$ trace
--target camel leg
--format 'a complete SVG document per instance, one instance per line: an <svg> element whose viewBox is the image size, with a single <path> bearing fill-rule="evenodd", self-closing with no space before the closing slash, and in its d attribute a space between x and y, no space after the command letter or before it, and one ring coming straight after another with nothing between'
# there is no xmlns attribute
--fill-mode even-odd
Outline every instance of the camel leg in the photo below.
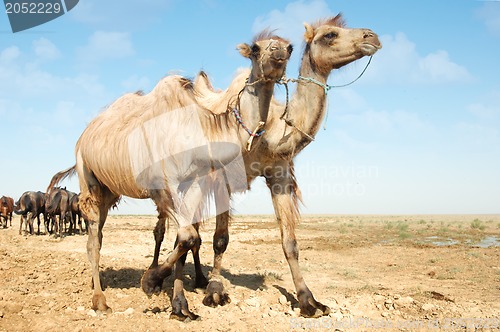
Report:
<svg viewBox="0 0 500 332"><path fill-rule="evenodd" d="M158 216L158 220L154 230L155 243L155 247L153 260L149 268L152 269L158 267L159 257L160 252L162 243L164 239L166 217L161 214ZM201 264L199 254L201 243L201 237L200 239L191 250L192 251L195 268L196 277L195 278L195 288L205 288L208 284L208 280L204 275L201 268ZM158 294L161 289L161 285L157 285L157 289L154 290L153 293ZM199 236L199 223L193 225L194 226ZM186 261L187 253L180 258ZM177 238L174 245L174 249L178 242Z"/></svg>
<svg viewBox="0 0 500 332"><path fill-rule="evenodd" d="M184 294L183 279L183 271L188 250L175 262L174 285L172 299L172 312L170 318L183 321L189 318L194 321L200 317L189 310L187 299ZM194 240L194 242L188 242L184 240L184 244L182 244L182 240L177 242L176 247L180 246L186 249L190 246L192 250L200 241L197 227L187 226L191 228L188 232L192 232L190 241Z"/></svg>
<svg viewBox="0 0 500 332"><path fill-rule="evenodd" d="M153 232L155 240L155 247L153 260L150 266L150 269L158 267L159 256L161 247L161 245L164 239L165 229L166 215L161 213L160 212L155 228Z"/></svg>
<svg viewBox="0 0 500 332"><path fill-rule="evenodd" d="M226 251L229 240L229 234L228 229L230 217L229 211L226 211L216 216L216 229L213 238L214 261L209 283L207 287L207 293L203 300L203 304L207 306L214 307L220 305L222 306L231 302L229 297L225 290L221 280L221 270L223 254Z"/></svg>
<svg viewBox="0 0 500 332"><path fill-rule="evenodd" d="M178 241L173 251L162 265L154 267L150 267L144 274L141 280L141 286L144 292L149 296L160 293L163 282L172 272L175 263L192 248L194 247L199 238L198 234L193 226L191 225L185 227L179 228L177 236Z"/></svg>
<svg viewBox="0 0 500 332"><path fill-rule="evenodd" d="M90 223L89 224L89 231L87 245L87 253L92 269L92 282L94 290L92 301L92 309L104 312L111 312L111 309L107 305L100 278L99 271L100 250L102 246L102 231L107 215L107 210L102 208L98 208L99 211L94 218L89 216Z"/></svg>
<svg viewBox="0 0 500 332"><path fill-rule="evenodd" d="M199 232L199 223L197 223L193 225L198 233L199 240L195 244L195 245L191 250L193 257L195 269L195 288L206 288L208 284L208 280L203 273L201 265L200 257L199 253L201 245L201 238ZM187 257L187 253L182 256L180 260L185 261ZM177 237L174 246L175 247L178 242Z"/></svg>
<svg viewBox="0 0 500 332"><path fill-rule="evenodd" d="M199 223L193 225L195 228L198 234L199 241L197 241L195 245L191 250L192 252L195 269L195 287L198 288L206 288L208 284L208 280L203 273L201 265L200 256L199 254L201 245L201 238L199 234Z"/></svg>
<svg viewBox="0 0 500 332"><path fill-rule="evenodd" d="M92 271L92 282L93 286L92 309L104 312L111 312L111 308L108 307L102 285L99 272L100 250L102 246L102 230L108 214L109 208L117 201L118 197L111 193L107 188L103 186L90 174L86 172L80 177L81 199L81 208L84 215L89 221L87 248L87 253L90 263Z"/></svg>
<svg viewBox="0 0 500 332"><path fill-rule="evenodd" d="M273 176L267 178L267 183L271 191L273 204L280 229L283 250L290 268L298 299L301 316L308 317L318 317L330 314L330 309L324 305L315 300L312 293L307 286L302 276L300 269L298 260L299 256L299 251L296 239L295 232L296 223L300 217L297 205L297 200L296 196L297 186L293 178L289 172L283 172L283 166L277 168Z"/></svg>

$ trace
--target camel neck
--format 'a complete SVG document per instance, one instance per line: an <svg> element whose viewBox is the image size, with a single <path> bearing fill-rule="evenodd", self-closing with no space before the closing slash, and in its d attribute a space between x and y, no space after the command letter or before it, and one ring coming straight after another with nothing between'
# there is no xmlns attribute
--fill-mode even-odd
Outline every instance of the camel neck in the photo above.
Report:
<svg viewBox="0 0 500 332"><path fill-rule="evenodd" d="M269 109L274 89L274 81L258 81L251 76L241 95L239 103L242 125L241 123L242 131L242 140L246 142L249 137L246 128L253 132L258 127L260 122L266 122L268 117Z"/></svg>
<svg viewBox="0 0 500 332"><path fill-rule="evenodd" d="M290 101L286 117L296 128L284 124L284 121L275 121L281 126L286 125L287 139L285 140L281 138L274 145L274 153L293 158L297 154L311 142L319 130L326 111L326 93L325 88L329 73L323 73L319 72L311 58L308 50L306 50L303 57L299 73L300 77L306 78L306 80L302 80L297 84L297 88Z"/></svg>

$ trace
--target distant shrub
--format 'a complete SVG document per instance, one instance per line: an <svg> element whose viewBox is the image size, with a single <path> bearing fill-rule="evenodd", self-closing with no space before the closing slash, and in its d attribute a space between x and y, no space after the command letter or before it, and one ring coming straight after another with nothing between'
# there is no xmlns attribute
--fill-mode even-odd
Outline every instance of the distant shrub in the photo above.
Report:
<svg viewBox="0 0 500 332"><path fill-rule="evenodd" d="M483 230L487 227L482 223L482 221L478 219L474 219L471 223L471 228L476 229Z"/></svg>

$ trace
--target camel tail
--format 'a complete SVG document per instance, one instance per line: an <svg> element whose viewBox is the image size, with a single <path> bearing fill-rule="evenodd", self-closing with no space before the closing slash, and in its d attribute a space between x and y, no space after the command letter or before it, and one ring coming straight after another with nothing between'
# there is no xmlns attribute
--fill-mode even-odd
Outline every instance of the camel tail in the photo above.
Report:
<svg viewBox="0 0 500 332"><path fill-rule="evenodd" d="M48 193L58 184L65 179L69 177L72 177L76 172L76 165L73 165L73 166L67 169L57 173L53 176L50 183L47 188L46 192Z"/></svg>

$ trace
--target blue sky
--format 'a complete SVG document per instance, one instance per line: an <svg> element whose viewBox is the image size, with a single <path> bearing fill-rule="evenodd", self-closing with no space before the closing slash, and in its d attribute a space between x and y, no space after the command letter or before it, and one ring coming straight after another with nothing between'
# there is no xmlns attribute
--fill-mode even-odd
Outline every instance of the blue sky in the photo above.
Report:
<svg viewBox="0 0 500 332"><path fill-rule="evenodd" d="M500 1L360 1L226 1L80 0L79 4L68 14L38 27L13 35L6 14L0 14L0 135L1 141L0 194L17 198L26 190L44 190L53 174L74 164L74 145L88 122L107 105L124 93L139 90L149 91L161 77L169 73L179 73L192 78L201 68L210 73L216 87L226 88L238 67L250 66L248 60L240 56L234 47L239 43L251 41L252 36L267 26L293 41L296 49L288 66L288 77L296 77L302 48L303 21L310 22L342 12L349 26L371 28L380 36L384 47L374 57L364 76L352 86L331 90L328 97L329 116L326 129L296 159L298 181L303 193L303 213L398 214L473 213L500 213L500 63ZM270 196L262 181L256 181L251 192L235 199L235 213L272 214ZM367 58L331 74L329 84L348 83L364 69ZM125 199L115 213L155 213L152 202ZM65 184L74 191L79 191L77 181L73 179Z"/></svg>

